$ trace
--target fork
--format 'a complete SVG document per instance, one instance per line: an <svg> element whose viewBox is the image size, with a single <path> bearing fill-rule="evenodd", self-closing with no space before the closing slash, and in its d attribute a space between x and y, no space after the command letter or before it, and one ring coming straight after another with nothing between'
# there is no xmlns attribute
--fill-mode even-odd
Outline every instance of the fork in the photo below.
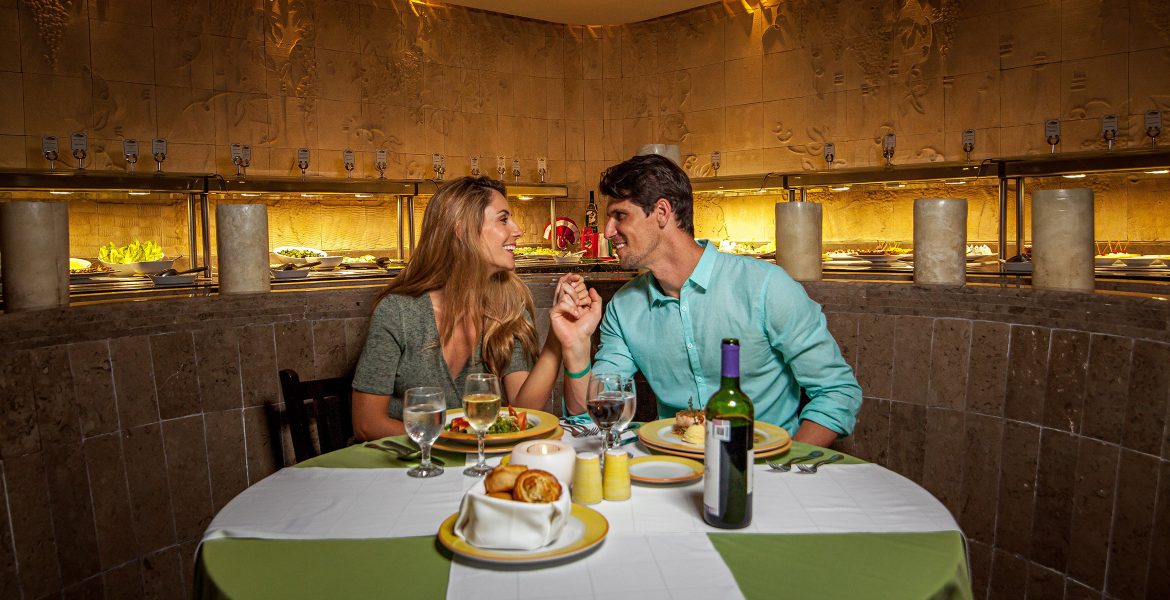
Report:
<svg viewBox="0 0 1170 600"><path fill-rule="evenodd" d="M817 473L818 468L824 465L839 461L844 457L840 454L835 454L828 458L810 465L801 464L797 466L800 472L809 474L813 474Z"/></svg>
<svg viewBox="0 0 1170 600"><path fill-rule="evenodd" d="M805 456L795 457L783 463L779 463L771 460L767 461L768 466L773 470L781 472L788 472L791 470L795 463L817 458L823 456L823 452L819 450L814 450Z"/></svg>

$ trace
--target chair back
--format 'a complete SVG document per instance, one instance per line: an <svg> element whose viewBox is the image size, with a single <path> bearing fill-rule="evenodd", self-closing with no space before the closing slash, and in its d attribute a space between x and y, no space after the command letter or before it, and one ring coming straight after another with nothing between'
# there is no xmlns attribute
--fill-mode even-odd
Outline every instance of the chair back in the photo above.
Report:
<svg viewBox="0 0 1170 600"><path fill-rule="evenodd" d="M351 412L352 377L347 377L302 381L294 370L286 369L279 372L280 383L285 405L285 411L292 441L296 463L347 446L353 436ZM317 438L314 444L311 423L315 419Z"/></svg>

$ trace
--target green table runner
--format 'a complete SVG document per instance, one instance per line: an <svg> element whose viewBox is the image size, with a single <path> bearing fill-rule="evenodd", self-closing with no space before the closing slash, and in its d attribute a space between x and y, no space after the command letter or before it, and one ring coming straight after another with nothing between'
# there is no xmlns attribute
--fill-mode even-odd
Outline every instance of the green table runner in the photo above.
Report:
<svg viewBox="0 0 1170 600"><path fill-rule="evenodd" d="M707 534L747 599L773 599L779 596L817 599L874 597L940 599L970 599L972 595L961 534L952 531L931 533L774 534ZM441 600L446 596L451 557L431 536L360 540L312 540L216 539L203 544L196 566L195 598L254 598L311 599L337 597L397 597ZM355 446L299 463L304 467L371 468L406 467L383 452ZM792 449L778 459L806 454L817 447L795 441ZM451 466L463 465L462 455L437 452ZM864 464L862 460L847 455L839 464Z"/></svg>

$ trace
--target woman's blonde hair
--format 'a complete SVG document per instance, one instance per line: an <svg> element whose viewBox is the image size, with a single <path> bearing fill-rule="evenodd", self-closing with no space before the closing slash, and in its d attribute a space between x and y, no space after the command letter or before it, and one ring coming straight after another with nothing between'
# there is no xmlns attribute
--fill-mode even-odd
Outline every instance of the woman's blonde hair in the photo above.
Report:
<svg viewBox="0 0 1170 600"><path fill-rule="evenodd" d="M442 185L426 206L418 244L407 266L379 295L373 306L389 293L416 297L434 290L443 290L443 305L439 325L440 340L449 341L460 323L467 319L481 329L481 359L490 372L500 376L511 362L515 337L519 339L530 361L537 353L537 334L534 326L524 313L535 314L534 301L528 288L513 271L493 272L481 234L486 209L491 205L493 191L506 196L504 183L485 177L462 177Z"/></svg>

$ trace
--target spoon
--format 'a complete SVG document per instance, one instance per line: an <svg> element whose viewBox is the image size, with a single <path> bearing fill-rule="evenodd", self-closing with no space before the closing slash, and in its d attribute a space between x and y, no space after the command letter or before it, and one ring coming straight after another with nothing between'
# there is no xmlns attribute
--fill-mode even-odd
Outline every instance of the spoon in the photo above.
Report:
<svg viewBox="0 0 1170 600"><path fill-rule="evenodd" d="M767 463L770 468L776 471L783 472L789 472L795 463L823 456L823 452L819 450L814 450L807 455L793 458L781 464L770 460Z"/></svg>
<svg viewBox="0 0 1170 600"><path fill-rule="evenodd" d="M303 265L298 265L294 263L287 263L281 266L278 270L293 270L303 268L308 268L322 264L319 260L314 262L309 262Z"/></svg>
<svg viewBox="0 0 1170 600"><path fill-rule="evenodd" d="M198 272L202 272L206 269L203 266L182 271L178 271L173 268L170 268L155 274L156 277L166 277L186 274Z"/></svg>
<svg viewBox="0 0 1170 600"><path fill-rule="evenodd" d="M827 459L815 463L811 465L807 465L803 464L797 465L800 472L811 474L815 474L818 468L824 465L838 461L842 459L843 455L839 454L835 454Z"/></svg>

